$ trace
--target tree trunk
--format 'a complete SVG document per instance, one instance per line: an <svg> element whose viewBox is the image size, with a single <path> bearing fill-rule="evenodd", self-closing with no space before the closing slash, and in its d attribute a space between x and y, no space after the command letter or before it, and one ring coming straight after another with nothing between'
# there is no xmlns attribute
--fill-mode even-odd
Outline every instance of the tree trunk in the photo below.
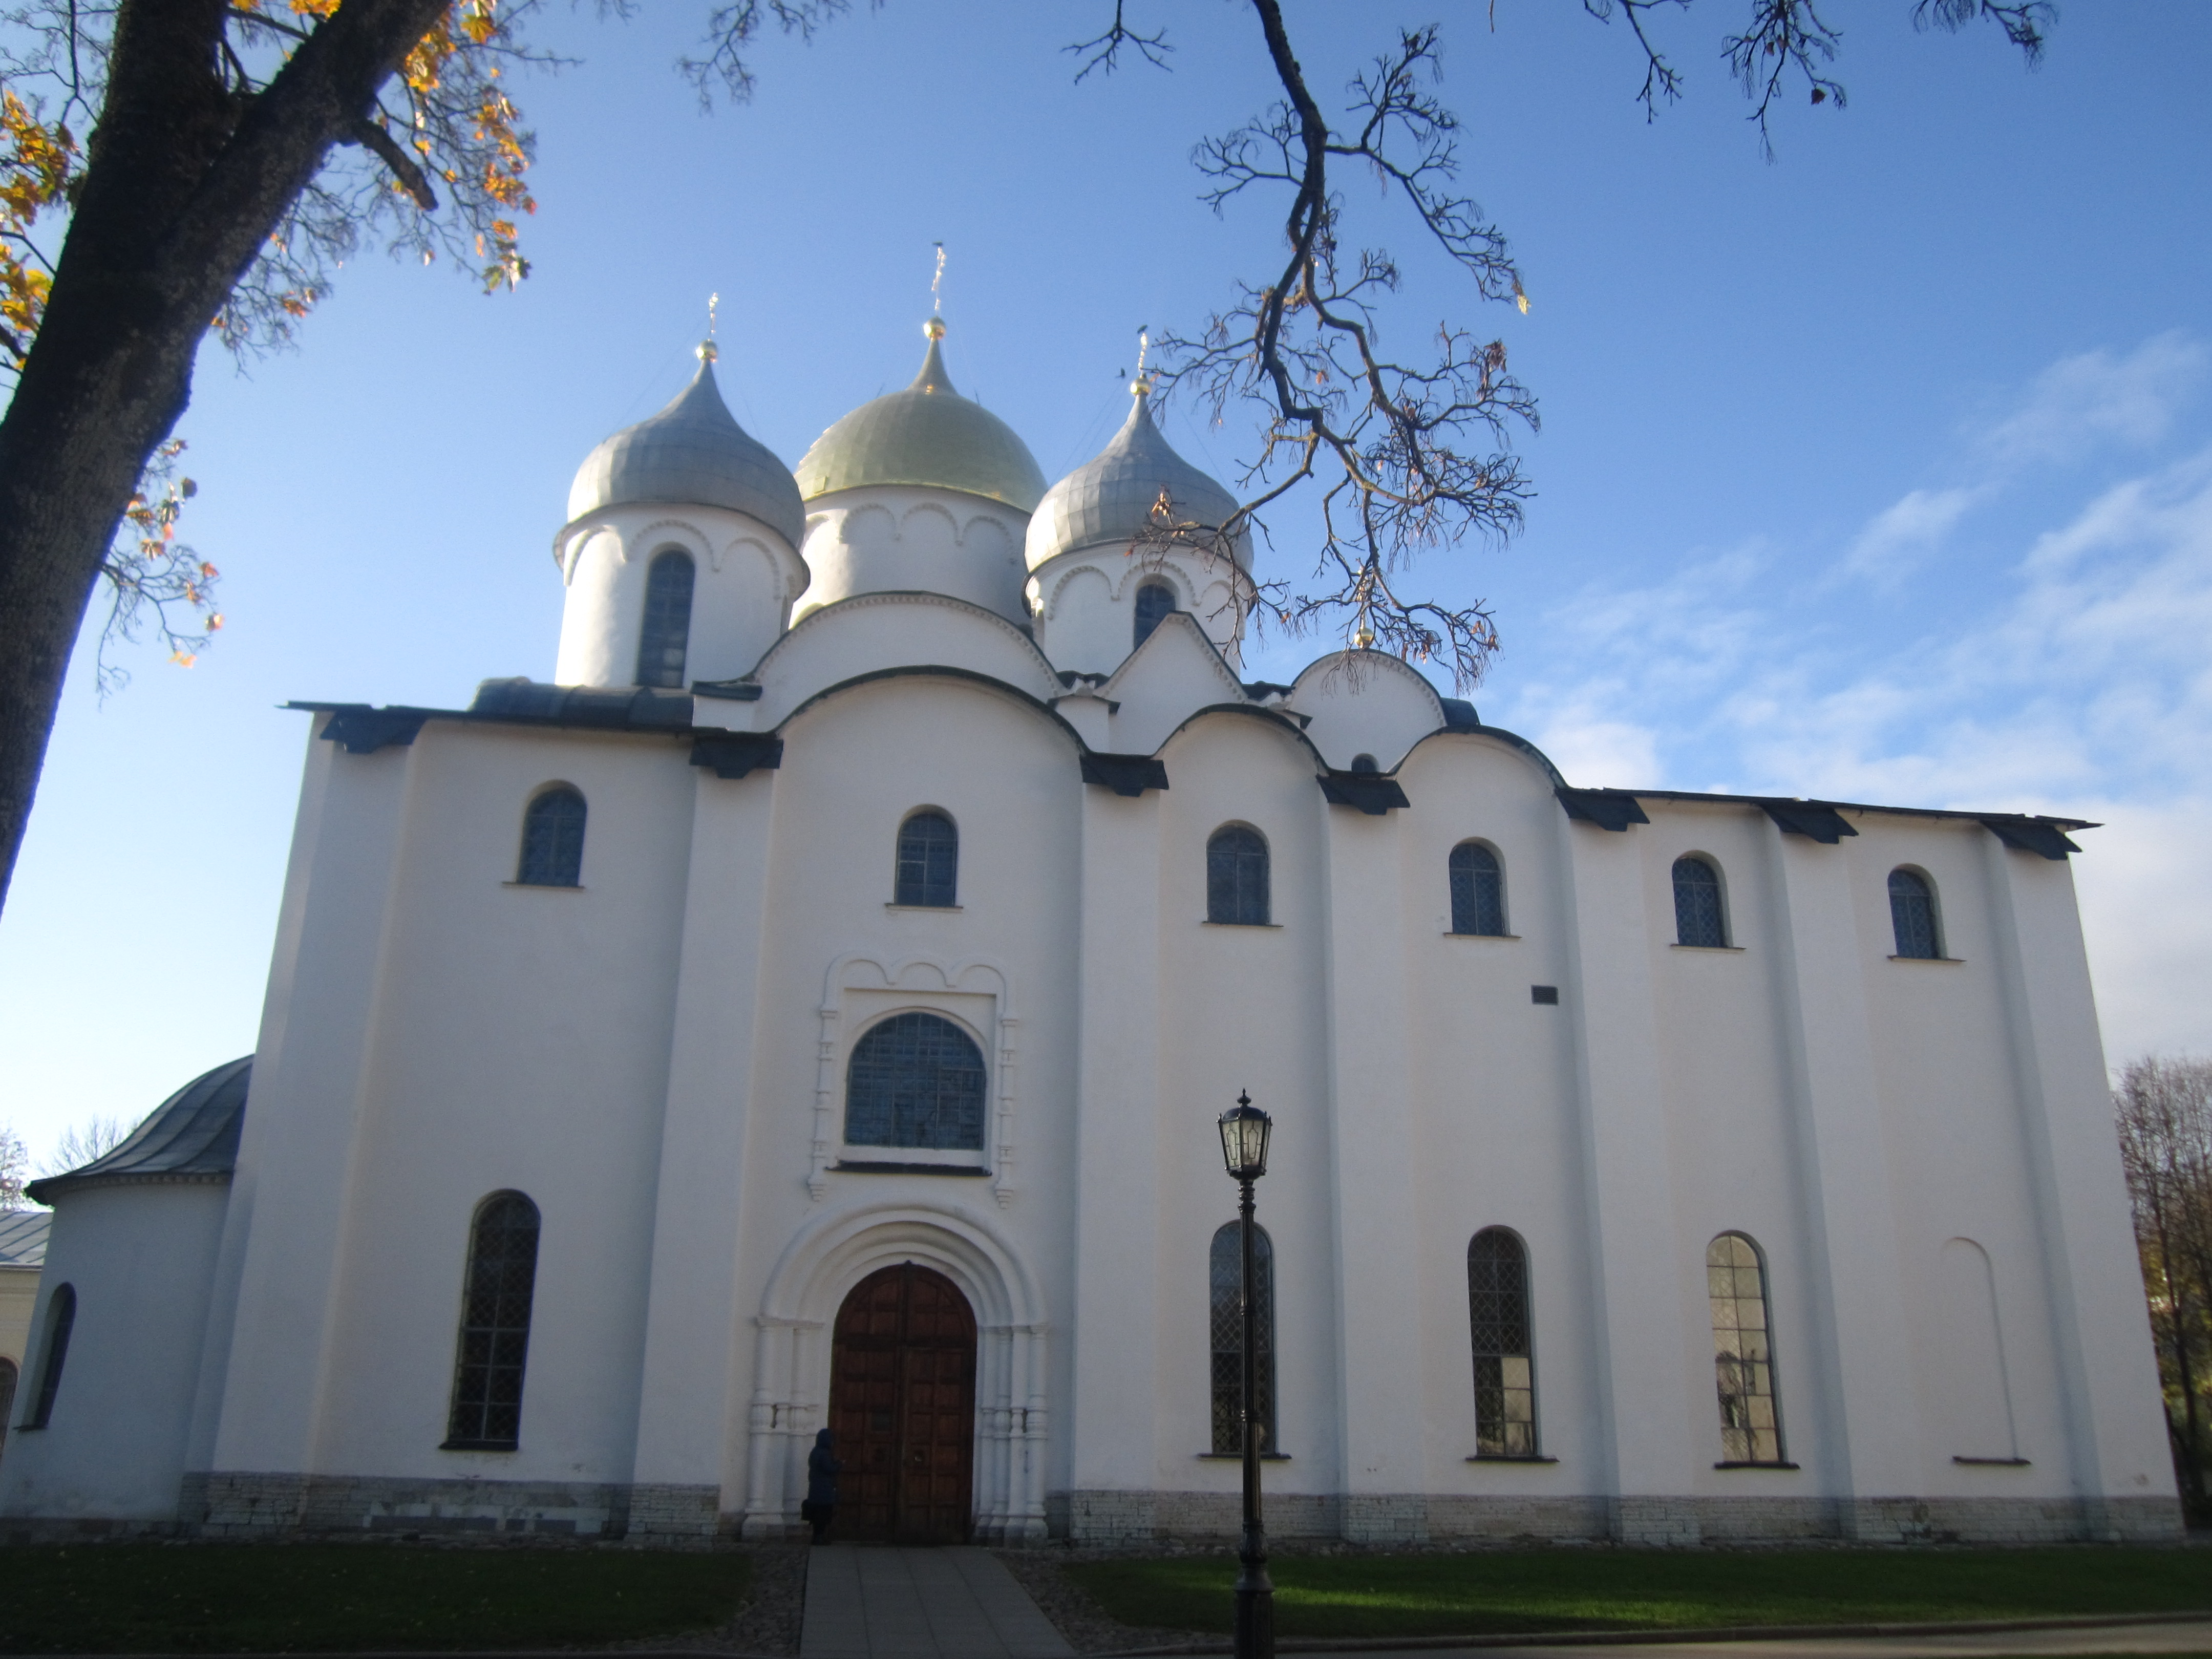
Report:
<svg viewBox="0 0 2212 1659"><path fill-rule="evenodd" d="M0 428L0 903L13 874L70 659L116 529L152 451L167 437L189 400L193 358L210 324L292 203L448 0L346 0L248 106L224 88L215 60L225 22L226 0L126 0L118 16L108 86L42 324Z"/></svg>

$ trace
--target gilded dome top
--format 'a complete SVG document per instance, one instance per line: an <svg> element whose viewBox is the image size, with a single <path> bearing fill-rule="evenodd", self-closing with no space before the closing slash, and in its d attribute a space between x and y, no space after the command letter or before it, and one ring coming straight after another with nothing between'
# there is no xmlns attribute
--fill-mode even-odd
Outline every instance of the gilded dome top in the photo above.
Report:
<svg viewBox="0 0 2212 1659"><path fill-rule="evenodd" d="M718 391L710 347L702 347L700 369L685 390L658 413L605 439L586 457L573 483L568 508L570 522L601 507L644 502L703 505L744 513L781 535L795 549L804 534L804 509L793 476L765 446L747 434L731 414Z"/></svg>
<svg viewBox="0 0 2212 1659"><path fill-rule="evenodd" d="M954 390L943 363L939 343L944 326L934 318L927 328L930 342L921 371L908 388L872 400L825 429L795 469L800 491L807 501L843 489L872 485L902 485L951 489L999 501L1029 514L1044 493L1045 479L1026 446L1004 422Z"/></svg>
<svg viewBox="0 0 2212 1659"><path fill-rule="evenodd" d="M1158 430L1148 408L1149 385L1141 380L1133 383L1133 407L1122 428L1100 454L1052 486L1039 503L1027 528L1026 562L1032 571L1060 553L1109 542L1133 543L1156 523L1153 514L1164 492L1172 516L1158 523L1163 529L1180 525L1195 526L1200 532L1218 529L1236 510L1238 501L1224 486L1176 453ZM1235 556L1238 565L1249 568L1249 538L1241 533L1235 540Z"/></svg>

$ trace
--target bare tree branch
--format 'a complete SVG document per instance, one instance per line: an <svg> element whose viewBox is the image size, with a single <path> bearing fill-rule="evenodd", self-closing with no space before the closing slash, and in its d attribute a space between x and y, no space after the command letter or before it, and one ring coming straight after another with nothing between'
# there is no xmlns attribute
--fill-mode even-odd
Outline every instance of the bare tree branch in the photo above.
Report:
<svg viewBox="0 0 2212 1659"><path fill-rule="evenodd" d="M1166 56L1175 49L1166 42L1164 28L1146 36L1126 26L1124 15L1126 0L1115 0L1113 21L1105 33L1091 40L1071 45L1062 49L1072 54L1087 54L1074 79L1079 85L1096 70L1110 75L1119 65L1119 56L1124 46L1134 48L1153 67L1167 69Z"/></svg>

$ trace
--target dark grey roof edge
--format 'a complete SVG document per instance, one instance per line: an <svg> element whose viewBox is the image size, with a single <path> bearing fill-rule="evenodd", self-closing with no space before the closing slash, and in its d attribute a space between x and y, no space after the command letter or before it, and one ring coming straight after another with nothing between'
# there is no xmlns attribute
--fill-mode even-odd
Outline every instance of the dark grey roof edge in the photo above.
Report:
<svg viewBox="0 0 2212 1659"><path fill-rule="evenodd" d="M37 1203L51 1203L55 1196L93 1186L228 1180L234 1169L254 1056L247 1055L216 1067L189 1082L167 1099L111 1152L79 1168L29 1183L24 1191Z"/></svg>
<svg viewBox="0 0 2212 1659"><path fill-rule="evenodd" d="M2063 831L2102 827L2102 823L2055 816L1972 809L1922 808L1814 799L1787 798L1744 794L1632 788L1608 792L1651 799L1738 803L1762 808L1810 808L1984 822L1993 819L2006 823L2046 825Z"/></svg>

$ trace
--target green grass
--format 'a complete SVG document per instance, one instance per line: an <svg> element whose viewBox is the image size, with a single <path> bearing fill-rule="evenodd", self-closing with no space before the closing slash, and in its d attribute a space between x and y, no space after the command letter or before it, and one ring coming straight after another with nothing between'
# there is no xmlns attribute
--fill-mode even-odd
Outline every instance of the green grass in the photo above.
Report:
<svg viewBox="0 0 2212 1659"><path fill-rule="evenodd" d="M742 1601L750 1567L738 1553L532 1549L446 1549L393 1545L176 1546L117 1544L0 1548L0 1653L234 1652L502 1648L588 1645L699 1629L727 1621Z"/></svg>
<svg viewBox="0 0 2212 1659"><path fill-rule="evenodd" d="M2003 1619L2212 1609L2212 1549L2081 1548L2022 1550L1670 1552L1622 1550L1537 1550L1460 1554L1278 1557L1272 1564L1277 1632L1287 1637L1347 1637ZM1234 1559L1206 1557L1072 1564L1065 1572L1112 1617L1130 1625L1212 1632L1231 1629Z"/></svg>

